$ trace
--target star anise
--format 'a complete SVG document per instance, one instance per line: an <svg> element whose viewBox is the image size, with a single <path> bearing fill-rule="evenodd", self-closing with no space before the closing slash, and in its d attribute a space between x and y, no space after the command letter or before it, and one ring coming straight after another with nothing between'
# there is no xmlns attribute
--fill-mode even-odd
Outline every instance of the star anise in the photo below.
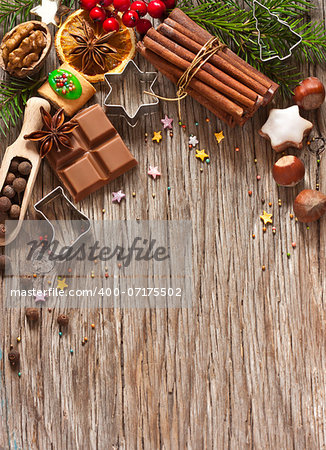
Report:
<svg viewBox="0 0 326 450"><path fill-rule="evenodd" d="M24 136L24 139L34 141L38 141L41 143L40 150L40 155L43 159L49 151L53 148L60 152L60 145L72 150L71 139L66 135L69 134L79 125L71 121L64 123L64 116L63 109L58 110L53 117L42 107L40 109L43 123L44 125L43 130L39 130Z"/></svg>
<svg viewBox="0 0 326 450"><path fill-rule="evenodd" d="M79 34L69 33L77 43L77 46L69 54L75 57L82 57L82 72L87 73L87 71L92 65L99 66L104 72L105 68L105 57L110 53L117 53L116 49L108 44L109 38L116 32L110 32L101 37L96 35L94 29L89 26L84 20L81 25Z"/></svg>

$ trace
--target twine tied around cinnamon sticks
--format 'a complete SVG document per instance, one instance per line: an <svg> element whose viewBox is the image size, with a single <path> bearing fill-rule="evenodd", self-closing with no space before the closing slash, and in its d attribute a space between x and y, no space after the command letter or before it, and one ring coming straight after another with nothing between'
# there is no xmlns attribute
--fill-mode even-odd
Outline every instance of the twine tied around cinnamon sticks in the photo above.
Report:
<svg viewBox="0 0 326 450"><path fill-rule="evenodd" d="M178 101L178 111L179 121L182 122L181 117L181 100L185 98L188 94L186 90L191 81L204 64L215 54L222 49L227 46L216 37L212 37L206 42L198 52L193 60L185 71L179 79L177 83L177 87L178 89L176 93L177 97L173 98L169 98L160 96L144 90L144 93L155 97L161 100L168 101Z"/></svg>

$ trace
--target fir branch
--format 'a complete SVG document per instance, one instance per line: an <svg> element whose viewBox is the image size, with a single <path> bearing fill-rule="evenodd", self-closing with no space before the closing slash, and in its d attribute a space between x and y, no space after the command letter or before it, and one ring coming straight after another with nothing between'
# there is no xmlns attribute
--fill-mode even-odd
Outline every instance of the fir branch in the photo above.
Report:
<svg viewBox="0 0 326 450"><path fill-rule="evenodd" d="M282 93L289 96L292 92L291 88L300 81L300 76L294 64L281 62L277 59L263 63L259 59L260 52L256 27L256 22L253 16L251 0L244 0L251 9L243 9L233 0L224 0L218 3L213 0L198 0L198 5L194 7L192 0L181 0L181 6L177 5L197 23L233 47L234 51L255 67L280 84ZM302 36L302 43L296 48L291 62L316 62L321 63L326 61L326 35L323 23L305 22L306 17L310 9L314 7L308 0L266 0L262 3L272 12L278 14L291 28ZM276 54L282 55L284 51L284 42L288 42L290 47L297 37L289 35L289 30L277 27L278 22L273 22L267 10L262 8L257 14L261 36L267 50L271 55Z"/></svg>
<svg viewBox="0 0 326 450"><path fill-rule="evenodd" d="M16 20L19 20L21 22L27 21L29 18L31 9L39 2L36 0L0 0L0 12L1 10L0 19L0 23L3 27L3 31L5 32L10 29L15 25Z"/></svg>
<svg viewBox="0 0 326 450"><path fill-rule="evenodd" d="M0 123L0 131L5 136L11 125L15 127L23 113L23 109L28 99L33 95L35 90L44 82L43 78L35 80L36 79L28 79L21 80L14 78L9 78L9 79L0 81L0 119L2 123Z"/></svg>

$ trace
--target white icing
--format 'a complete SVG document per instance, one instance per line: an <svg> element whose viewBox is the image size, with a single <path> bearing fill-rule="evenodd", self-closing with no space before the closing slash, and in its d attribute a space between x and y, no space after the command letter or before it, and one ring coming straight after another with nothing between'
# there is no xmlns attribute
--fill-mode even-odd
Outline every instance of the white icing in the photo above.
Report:
<svg viewBox="0 0 326 450"><path fill-rule="evenodd" d="M309 121L301 117L299 113L299 107L295 105L285 109L272 109L267 121L260 130L270 138L272 147L276 147L288 142L292 142L299 145L303 140L305 131L312 128L313 124Z"/></svg>

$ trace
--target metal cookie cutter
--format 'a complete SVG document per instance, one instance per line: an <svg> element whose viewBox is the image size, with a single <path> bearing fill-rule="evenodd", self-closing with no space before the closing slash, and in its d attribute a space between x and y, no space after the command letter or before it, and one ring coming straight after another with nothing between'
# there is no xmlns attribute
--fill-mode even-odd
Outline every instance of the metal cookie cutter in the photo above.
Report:
<svg viewBox="0 0 326 450"><path fill-rule="evenodd" d="M277 58L281 61L285 60L291 56L293 51L297 46L301 44L302 40L302 36L293 30L290 25L286 22L280 19L276 13L272 13L269 8L268 8L256 0L253 0L253 15L256 21L256 29L258 33L258 43L260 50L260 58L262 62L266 62ZM290 31L294 35L300 39L293 46L289 48L289 52L286 56L282 57L275 55L267 58L263 58L263 46L261 40L261 33L259 27L259 23L256 14L257 5L262 8L263 8L282 25L286 26Z"/></svg>
<svg viewBox="0 0 326 450"><path fill-rule="evenodd" d="M73 246L85 236L89 231L91 227L91 223L88 217L76 208L74 204L70 201L64 193L62 187L58 186L34 205L34 209L43 216L51 228L52 234L52 238L48 240L52 243L55 239L56 232L55 230L55 226L59 221L59 219L55 220L47 216L46 209L52 203L56 201L67 206L63 209L69 208L76 217L76 219L66 219L69 223L76 222L80 222L81 227L79 231L77 231L77 237L73 241L69 243L69 246Z"/></svg>
<svg viewBox="0 0 326 450"><path fill-rule="evenodd" d="M109 86L109 92L104 101L104 104L107 108L108 115L123 116L129 125L133 127L137 124L138 120L142 115L149 114L156 111L158 107L159 100L156 96L152 88L157 79L157 72L142 72L133 60L130 60L121 73L109 73L105 74L105 80ZM136 112L131 111L126 102L124 95L125 92L130 92L130 89L125 88L128 80L128 75L130 78L130 72L133 76L132 81L134 87L136 85L137 92L134 96L140 102ZM142 85L146 83L151 83L148 89L153 95L153 102L144 102L144 96L149 94L144 94ZM120 104L112 104L110 100L113 96L113 89L119 89L120 91L116 91L115 94L120 93L120 97L122 100Z"/></svg>

